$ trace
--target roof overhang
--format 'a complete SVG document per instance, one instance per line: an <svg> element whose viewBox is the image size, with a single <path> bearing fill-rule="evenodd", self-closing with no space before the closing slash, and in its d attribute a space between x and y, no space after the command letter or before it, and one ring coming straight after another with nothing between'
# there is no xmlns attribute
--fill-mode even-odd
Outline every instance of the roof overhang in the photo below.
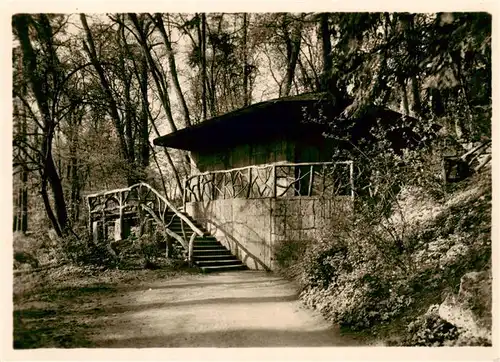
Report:
<svg viewBox="0 0 500 362"><path fill-rule="evenodd" d="M218 116L187 128L156 138L153 144L173 148L194 151L221 149L228 148L235 145L259 142L280 138L295 139L320 134L327 129L326 124L317 122L319 108L324 116L335 112L333 105L324 93L314 93L299 96L282 98L262 102Z"/></svg>

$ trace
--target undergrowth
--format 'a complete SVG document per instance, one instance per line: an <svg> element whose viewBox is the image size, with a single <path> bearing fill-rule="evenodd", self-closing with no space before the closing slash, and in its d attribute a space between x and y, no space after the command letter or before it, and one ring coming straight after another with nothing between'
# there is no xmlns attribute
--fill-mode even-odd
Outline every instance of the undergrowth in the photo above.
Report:
<svg viewBox="0 0 500 362"><path fill-rule="evenodd" d="M339 229L339 224L324 232L320 243L297 246L288 245L277 249L277 258L281 273L297 280L301 288L301 299L305 305L318 310L330 321L340 325L344 332L368 336L375 335L390 344L405 345L452 345L459 334L455 328L435 314L427 313L430 306L440 304L448 293L457 293L460 285L460 279L466 272L488 270L491 266L491 175L486 171L456 185L444 195L429 195L424 187L404 186L396 189L394 196L389 198L391 205L384 205L380 198L371 205L358 208L348 223ZM484 345L484 341L469 342Z"/></svg>
<svg viewBox="0 0 500 362"><path fill-rule="evenodd" d="M82 229L61 238L46 232L34 232L27 234L15 233L13 245L14 257L14 270L23 271L31 271L63 264L69 264L77 266L88 266L106 269L156 269L169 266L173 263L180 267L185 266L185 256L176 249L166 259L166 241L157 234L144 234L138 237L132 234L127 238L119 241L109 240L101 240L97 243L91 240L86 230Z"/></svg>

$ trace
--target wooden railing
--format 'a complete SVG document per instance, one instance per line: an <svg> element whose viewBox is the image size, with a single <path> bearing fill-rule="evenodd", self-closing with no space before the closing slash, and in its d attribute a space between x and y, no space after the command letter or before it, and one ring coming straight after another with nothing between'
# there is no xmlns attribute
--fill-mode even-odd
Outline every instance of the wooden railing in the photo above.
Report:
<svg viewBox="0 0 500 362"><path fill-rule="evenodd" d="M280 163L258 166L251 166L226 170L205 172L188 177L185 182L183 199L184 205L188 202L220 199L241 198L287 197L302 196L332 197L340 195L348 195L354 198L353 161L339 161L334 162L290 163Z"/></svg>
<svg viewBox="0 0 500 362"><path fill-rule="evenodd" d="M86 196L89 216L89 231L92 232L92 226L95 221L100 222L102 227L106 228L106 222L111 218L119 218L120 229L126 215L137 214L142 211L146 212L156 221L157 225L162 227L165 234L177 240L184 248L187 252L189 262L192 262L193 243L196 236L203 236L204 232L197 227L187 216L178 210L175 206L148 184L142 182L129 187L91 194ZM180 219L182 236L168 228L169 227L176 217ZM167 217L169 210L174 214L169 218ZM186 233L185 226L190 230L190 236Z"/></svg>

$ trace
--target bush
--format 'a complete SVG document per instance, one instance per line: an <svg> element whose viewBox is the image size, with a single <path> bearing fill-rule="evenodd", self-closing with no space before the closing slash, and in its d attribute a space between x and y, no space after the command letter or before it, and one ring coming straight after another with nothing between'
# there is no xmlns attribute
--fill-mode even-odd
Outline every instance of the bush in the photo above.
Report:
<svg viewBox="0 0 500 362"><path fill-rule="evenodd" d="M31 254L27 252L23 251L15 251L14 254L14 267L15 269L19 269L22 264L27 264L31 266L31 268L38 268L40 263L39 262L37 258L36 258Z"/></svg>
<svg viewBox="0 0 500 362"><path fill-rule="evenodd" d="M407 330L408 336L401 344L415 346L450 346L454 344L459 334L457 328L451 324L440 318L437 311L439 307L438 305L432 305L425 314L417 318L416 320L409 324Z"/></svg>
<svg viewBox="0 0 500 362"><path fill-rule="evenodd" d="M439 201L426 195L424 188L403 186L396 196L388 186L382 206L373 201L357 208L355 216L351 222L344 225L337 224L324 231L321 242L309 244L305 251L290 252L290 246L283 253L289 260L281 265L288 271L294 268L293 272L288 274L298 279L302 289L301 298L307 306L317 309L328 319L352 330L363 330L406 319L411 320L411 313L437 302L443 290L455 290L463 274L471 270L480 270L489 264L491 257L490 222L491 218L491 179L479 177L467 187L458 188L456 192ZM418 335L415 340L408 339L407 343L422 345L444 344L456 338L455 330L442 320L427 316L412 325Z"/></svg>
<svg viewBox="0 0 500 362"><path fill-rule="evenodd" d="M41 233L30 232L25 234L21 233L13 233L13 247L14 255L13 253L14 268L19 269L28 267L33 268L37 268L41 266L56 263L59 261L59 257L58 246L53 244L45 233Z"/></svg>
<svg viewBox="0 0 500 362"><path fill-rule="evenodd" d="M62 255L65 260L77 265L93 265L107 267L116 267L118 261L115 253L103 243L96 245L88 238L81 238L75 235L70 235L61 240L61 245L60 249Z"/></svg>
<svg viewBox="0 0 500 362"><path fill-rule="evenodd" d="M153 237L147 234L145 234L138 238L136 242L138 254L143 258L143 264L145 268L157 268L157 259L163 255L160 250L158 241Z"/></svg>
<svg viewBox="0 0 500 362"><path fill-rule="evenodd" d="M275 252L274 254L278 269L278 271L282 273L286 276L290 278L295 278L299 276L300 270L298 261L302 258L307 249L307 243L300 241L287 241L281 241L275 248Z"/></svg>

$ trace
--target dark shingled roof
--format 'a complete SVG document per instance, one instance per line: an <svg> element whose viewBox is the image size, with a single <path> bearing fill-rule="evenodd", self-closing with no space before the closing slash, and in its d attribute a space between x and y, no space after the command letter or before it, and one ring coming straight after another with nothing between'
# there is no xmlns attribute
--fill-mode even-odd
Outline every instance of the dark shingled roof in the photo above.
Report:
<svg viewBox="0 0 500 362"><path fill-rule="evenodd" d="M310 134L319 134L326 129L324 125L305 121L304 112L306 106L308 114L316 114L318 107L322 108L324 112L329 113L334 111L332 104L328 99L325 93L309 93L297 96L280 98L257 103L210 119L200 123L154 139L154 144L174 148L194 151L225 148L240 144L275 139L279 137L300 138Z"/></svg>
<svg viewBox="0 0 500 362"><path fill-rule="evenodd" d="M382 127L386 127L390 141L395 149L400 149L413 146L419 143L420 137L412 131L412 125L393 130L389 129L404 116L399 113L384 107L374 106L367 106L361 114L347 120L340 115L344 108L336 105L326 93L309 93L296 96L280 98L257 103L210 119L190 127L156 138L153 144L174 148L195 151L210 151L226 149L236 145L270 141L282 138L293 140L317 139L322 137L323 132L329 130L328 124L311 121L311 118L317 120L319 112L329 121L334 119L353 144L357 144L362 139L369 140L373 138L370 134L370 130L380 119ZM408 117L409 124L416 124L416 119ZM344 146L349 147L349 141Z"/></svg>

